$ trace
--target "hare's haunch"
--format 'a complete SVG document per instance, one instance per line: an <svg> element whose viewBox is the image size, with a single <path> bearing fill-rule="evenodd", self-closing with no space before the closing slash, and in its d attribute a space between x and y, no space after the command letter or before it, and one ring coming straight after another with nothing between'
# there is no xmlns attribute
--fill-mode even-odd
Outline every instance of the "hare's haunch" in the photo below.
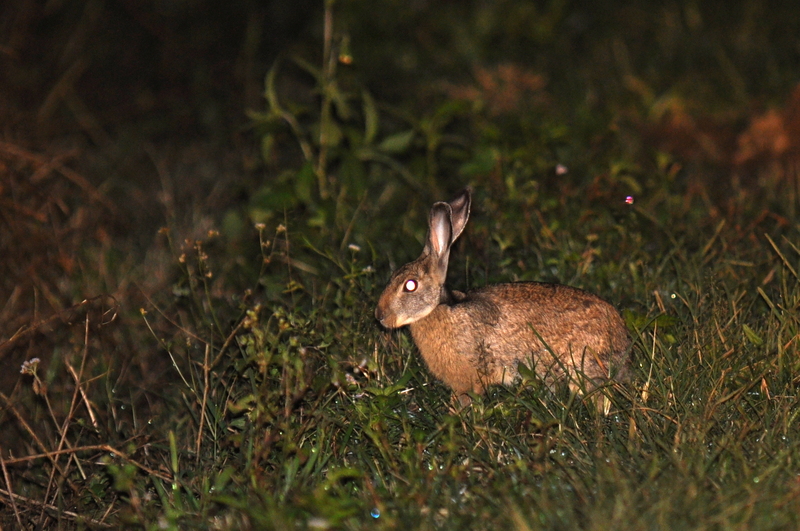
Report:
<svg viewBox="0 0 800 531"><path fill-rule="evenodd" d="M572 390L591 390L612 378L623 381L627 376L631 342L624 321L613 306L591 293L563 285L529 282L490 285L464 293L450 290L445 286L450 247L463 231L469 217L471 200L470 189L465 189L451 203L437 202L431 208L427 241L421 257L396 270L381 296L374 315L386 329L409 325L414 340L431 372L452 389L462 404L469 404L468 392L482 394L487 386L495 384L510 384L519 377L518 366L522 362L551 384L567 377Z"/></svg>

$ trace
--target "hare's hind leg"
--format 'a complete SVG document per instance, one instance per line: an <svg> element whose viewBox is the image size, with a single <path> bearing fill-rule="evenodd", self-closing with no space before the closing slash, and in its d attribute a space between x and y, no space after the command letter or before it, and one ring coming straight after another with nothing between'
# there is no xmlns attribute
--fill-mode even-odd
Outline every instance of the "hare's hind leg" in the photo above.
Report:
<svg viewBox="0 0 800 531"><path fill-rule="evenodd" d="M470 395L466 393L462 393L460 394L455 394L454 396L457 400L461 409L465 408L471 405L472 399Z"/></svg>
<svg viewBox="0 0 800 531"><path fill-rule="evenodd" d="M461 408L469 406L472 402L472 398L470 394L470 391L476 395L481 396L485 394L485 387L481 381L475 381L473 384L471 389L467 389L461 390L453 389L453 395L454 399L457 399Z"/></svg>
<svg viewBox="0 0 800 531"><path fill-rule="evenodd" d="M601 415L608 415L610 411L612 403L609 396L609 388L613 382L613 380L597 378L589 378L584 375L571 375L568 384L571 394L583 397L583 400L592 404Z"/></svg>

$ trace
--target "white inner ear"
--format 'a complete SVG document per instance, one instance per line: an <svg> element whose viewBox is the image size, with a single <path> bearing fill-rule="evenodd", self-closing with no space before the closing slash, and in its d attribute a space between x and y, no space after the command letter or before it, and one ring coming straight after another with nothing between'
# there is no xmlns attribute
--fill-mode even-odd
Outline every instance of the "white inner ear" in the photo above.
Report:
<svg viewBox="0 0 800 531"><path fill-rule="evenodd" d="M450 222L449 218L445 212L439 211L432 217L431 224L431 243L434 251L437 255L441 255L449 244L450 240L451 230Z"/></svg>

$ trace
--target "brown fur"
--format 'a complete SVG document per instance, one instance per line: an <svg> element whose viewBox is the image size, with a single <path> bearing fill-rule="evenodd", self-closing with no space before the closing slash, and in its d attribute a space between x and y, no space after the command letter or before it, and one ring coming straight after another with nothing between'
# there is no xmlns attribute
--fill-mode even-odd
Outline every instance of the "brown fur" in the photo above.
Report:
<svg viewBox="0 0 800 531"><path fill-rule="evenodd" d="M444 286L450 247L463 229L469 216L470 194L467 189L450 203L436 203L431 211L428 241L421 257L396 271L380 298L375 317L388 329L408 324L415 342L431 372L452 389L463 405L469 402L468 392L483 394L487 386L495 384L510 384L519 377L518 365L522 363L530 367L550 384L567 376L572 390L591 389L613 377L619 380L627 378L628 355L631 343L623 319L611 305L591 293L563 285L528 282L491 285L465 293L450 291ZM410 291L406 289L409 279L416 283Z"/></svg>

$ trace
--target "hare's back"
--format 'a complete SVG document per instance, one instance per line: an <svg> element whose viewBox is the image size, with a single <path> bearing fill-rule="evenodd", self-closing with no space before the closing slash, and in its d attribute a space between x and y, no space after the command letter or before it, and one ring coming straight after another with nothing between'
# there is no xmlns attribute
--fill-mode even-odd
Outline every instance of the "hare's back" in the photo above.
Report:
<svg viewBox="0 0 800 531"><path fill-rule="evenodd" d="M511 357L529 356L540 348L542 340L555 352L562 356L566 353L583 352L588 349L620 369L617 378L624 378L628 352L631 344L626 325L620 314L612 305L595 295L580 289L562 285L532 282L521 282L487 286L467 293L463 304L470 315L469 321L483 323L473 329L472 340L478 340L473 332L478 331L482 334L480 340L498 347ZM607 374L608 368L599 367L600 373ZM596 370L586 368L587 374L593 374Z"/></svg>
<svg viewBox="0 0 800 531"><path fill-rule="evenodd" d="M591 328L596 326L606 330L610 327L625 330L624 322L616 309L603 299L591 293L578 288L557 284L534 282L517 282L491 285L468 292L466 298L479 307L494 306L500 322L521 322L549 328L572 327L576 325Z"/></svg>
<svg viewBox="0 0 800 531"><path fill-rule="evenodd" d="M482 297L501 298L512 304L524 304L530 301L561 305L568 307L586 307L599 303L609 304L596 295L582 289L555 283L528 281L493 284L469 291L468 295L472 297Z"/></svg>

